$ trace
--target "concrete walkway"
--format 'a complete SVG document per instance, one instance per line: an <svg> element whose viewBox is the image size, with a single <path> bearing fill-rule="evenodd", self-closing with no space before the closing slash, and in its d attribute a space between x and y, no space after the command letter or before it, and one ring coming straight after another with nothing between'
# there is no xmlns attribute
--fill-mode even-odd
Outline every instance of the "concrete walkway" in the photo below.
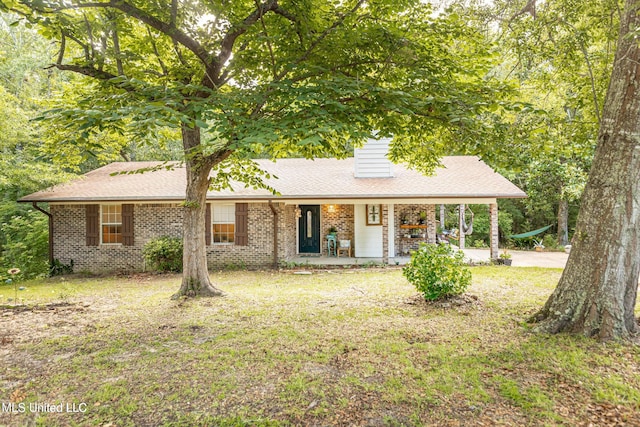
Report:
<svg viewBox="0 0 640 427"><path fill-rule="evenodd" d="M522 251L508 250L512 257L512 266L517 267L533 267L564 268L569 255L563 252L546 252ZM291 261L299 265L309 264L310 265L365 265L368 263L374 263L378 264L382 263L382 258L376 258L335 257L317 256L299 256L291 260ZM487 261L491 258L489 249L464 249L465 257L472 261ZM409 261L410 257L396 257L389 260L390 264L404 265Z"/></svg>
<svg viewBox="0 0 640 427"><path fill-rule="evenodd" d="M517 267L537 267L560 268L564 268L568 258L568 254L563 252L547 252L525 251L509 250L508 253L512 255L512 266ZM465 249L464 252L466 257L475 261L487 261L490 257L489 249Z"/></svg>

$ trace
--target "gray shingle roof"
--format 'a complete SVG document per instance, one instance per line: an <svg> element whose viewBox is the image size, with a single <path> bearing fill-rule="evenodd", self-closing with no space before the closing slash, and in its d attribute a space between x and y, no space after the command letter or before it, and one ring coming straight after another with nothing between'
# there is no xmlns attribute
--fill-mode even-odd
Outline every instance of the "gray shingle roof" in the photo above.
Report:
<svg viewBox="0 0 640 427"><path fill-rule="evenodd" d="M256 160L260 167L278 178L267 181L280 193L282 199L320 199L455 198L517 198L526 197L525 193L475 156L455 156L442 158L443 167L437 169L433 176L426 176L400 165L394 165L395 176L391 178L354 178L354 159L282 159L275 162L267 160ZM139 174L117 175L112 174L157 166L159 162L121 162L113 163L88 173L76 180L34 193L21 199L22 202L75 202L98 201L177 201L185 199L185 168L179 166L171 170L161 170ZM233 191L209 192L208 199L244 200L275 199L269 191L246 188L241 184L236 184Z"/></svg>

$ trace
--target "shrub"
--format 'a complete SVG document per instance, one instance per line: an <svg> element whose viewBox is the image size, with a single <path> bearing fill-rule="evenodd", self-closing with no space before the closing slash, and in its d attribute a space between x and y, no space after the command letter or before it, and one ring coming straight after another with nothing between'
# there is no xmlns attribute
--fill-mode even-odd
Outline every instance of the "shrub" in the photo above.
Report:
<svg viewBox="0 0 640 427"><path fill-rule="evenodd" d="M418 250L412 253L410 262L403 269L403 274L412 285L429 301L436 300L464 293L471 283L471 273L464 261L464 254L460 251L454 251L450 245L436 245L423 243Z"/></svg>
<svg viewBox="0 0 640 427"><path fill-rule="evenodd" d="M560 246L558 245L557 238L555 234L546 234L543 239L541 243L545 246L544 247L550 250L556 250L560 249Z"/></svg>
<svg viewBox="0 0 640 427"><path fill-rule="evenodd" d="M143 248L143 254L146 264L153 270L164 272L182 272L183 244L182 239L164 236L148 241Z"/></svg>
<svg viewBox="0 0 640 427"><path fill-rule="evenodd" d="M17 267L21 269L21 277L27 279L45 277L48 271L48 231L47 218L40 213L31 210L11 217L7 222L0 225L0 269L4 271L10 268Z"/></svg>
<svg viewBox="0 0 640 427"><path fill-rule="evenodd" d="M476 239L475 241L474 239L472 246L475 248L484 248L488 247L487 243L482 239Z"/></svg>
<svg viewBox="0 0 640 427"><path fill-rule="evenodd" d="M52 277L60 275L71 274L73 273L74 262L72 258L69 264L63 264L59 259L54 259L50 266L49 272L49 276Z"/></svg>

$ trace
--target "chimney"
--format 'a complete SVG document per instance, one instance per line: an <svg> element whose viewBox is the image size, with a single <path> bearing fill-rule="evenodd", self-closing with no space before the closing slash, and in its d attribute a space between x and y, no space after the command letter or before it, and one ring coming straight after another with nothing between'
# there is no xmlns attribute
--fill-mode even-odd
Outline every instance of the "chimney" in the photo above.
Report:
<svg viewBox="0 0 640 427"><path fill-rule="evenodd" d="M387 157L389 146L391 142L391 138L374 139L370 138L362 148L356 148L354 152L355 178L386 178L393 177L393 165Z"/></svg>

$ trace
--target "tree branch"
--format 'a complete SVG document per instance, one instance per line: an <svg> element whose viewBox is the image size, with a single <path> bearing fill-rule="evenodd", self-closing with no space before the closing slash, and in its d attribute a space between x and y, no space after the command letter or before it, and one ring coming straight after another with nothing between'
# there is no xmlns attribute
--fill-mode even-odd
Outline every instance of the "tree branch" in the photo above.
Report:
<svg viewBox="0 0 640 427"><path fill-rule="evenodd" d="M272 72L274 79L277 77L277 69L276 62L272 46L269 37L265 23L262 14L260 18L261 25L263 29L265 36L266 42L270 55L272 70ZM258 0L255 0L255 4L259 9L259 4Z"/></svg>
<svg viewBox="0 0 640 427"><path fill-rule="evenodd" d="M221 43L221 47L219 53L212 63L213 67L212 72L213 72L212 77L214 80L216 85L218 85L222 68L230 57L236 40L242 35L266 13L274 10L278 7L277 0L267 0L267 2L258 5L255 11L254 11L245 18L239 26L231 28L229 32L225 35Z"/></svg>
<svg viewBox="0 0 640 427"><path fill-rule="evenodd" d="M330 26L324 30L322 34L313 42L300 58L297 59L293 64L298 64L305 61L311 54L316 47L332 32L343 23L348 16L356 12L364 2L366 0L359 0L349 12L342 15ZM256 104L249 117L255 118L266 104L268 96L266 93L263 100ZM283 70L279 75L275 76L272 82L273 84L280 81L289 73L290 69L289 67ZM303 80L312 76L311 74L297 79L297 81ZM317 75L321 75L325 73L325 71L323 71ZM267 93L271 91L271 89L267 89Z"/></svg>
<svg viewBox="0 0 640 427"><path fill-rule="evenodd" d="M295 65L305 61L310 55L313 51L326 37L338 27L343 24L344 20L350 15L354 14L362 5L366 0L359 0L349 12L342 15L329 27L325 29L321 35L312 43L302 56L295 61ZM284 77L288 71L285 71L280 78L280 79Z"/></svg>
<svg viewBox="0 0 640 427"><path fill-rule="evenodd" d="M66 48L66 37L64 32L61 32L60 50L58 54L58 57L56 63L61 65L63 61Z"/></svg>
<svg viewBox="0 0 640 427"><path fill-rule="evenodd" d="M89 66L84 66L69 64L63 64L57 63L47 67L49 68L54 67L62 71L70 71L90 77L105 81L112 79L117 77L117 76L102 70L97 69Z"/></svg>
<svg viewBox="0 0 640 427"><path fill-rule="evenodd" d="M156 44L152 33L150 29L147 25L147 30L152 47L155 55L158 61L159 65L162 70L162 74L163 76L167 76L168 75L168 71L160 55Z"/></svg>
<svg viewBox="0 0 640 427"><path fill-rule="evenodd" d="M94 41L93 36L93 31L89 21L85 13L82 13L83 17L86 28L89 41L88 47L90 47L90 59L92 63L95 59Z"/></svg>
<svg viewBox="0 0 640 427"><path fill-rule="evenodd" d="M59 7L51 10L54 12L59 12L72 9L105 8L111 8L119 10L127 15L136 19L166 35L176 42L182 45L195 54L198 59L206 65L212 63L212 56L205 50L203 46L183 32L174 25L164 22L142 10L122 0L113 0L109 2L96 2L80 3L76 5Z"/></svg>
<svg viewBox="0 0 640 427"><path fill-rule="evenodd" d="M118 33L117 24L114 19L113 24L113 30L112 37L114 48L114 53L116 62L116 66L118 75L124 75L124 71L122 59L122 55L120 49L120 45Z"/></svg>

